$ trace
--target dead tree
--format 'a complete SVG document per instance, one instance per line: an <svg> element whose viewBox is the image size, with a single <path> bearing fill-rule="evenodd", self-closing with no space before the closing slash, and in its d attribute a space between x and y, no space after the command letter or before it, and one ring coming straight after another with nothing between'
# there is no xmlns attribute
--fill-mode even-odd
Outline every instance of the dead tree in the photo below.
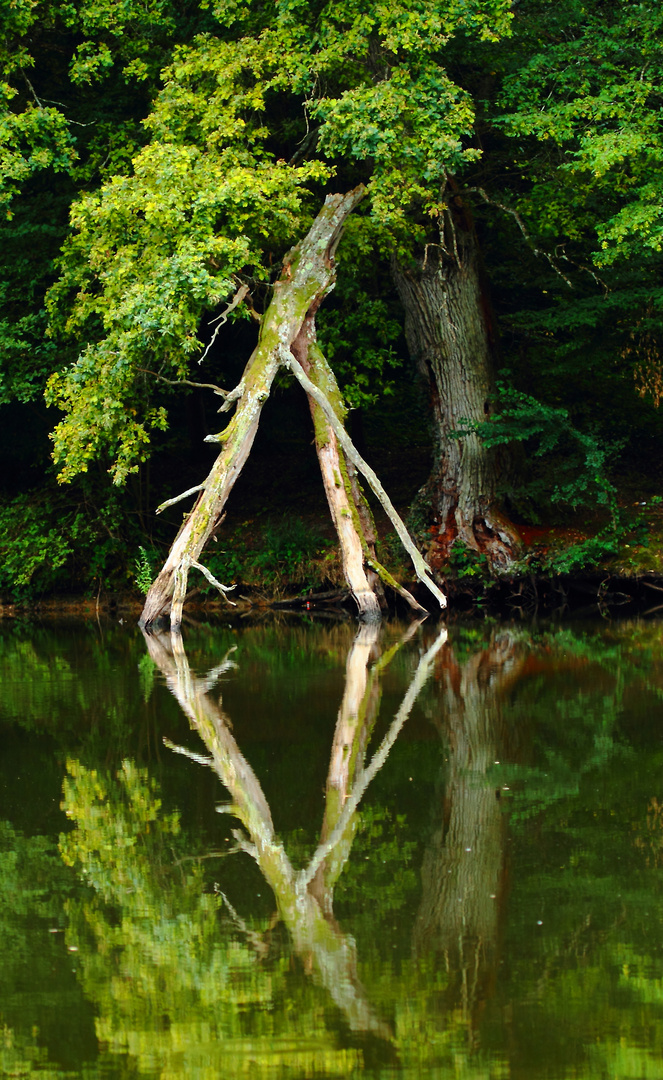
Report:
<svg viewBox="0 0 663 1080"><path fill-rule="evenodd" d="M346 579L356 601L360 618L377 619L380 615L376 574L405 594L412 606L423 611L414 599L397 585L376 561L362 521L366 520L362 497L356 480L356 471L361 472L380 501L412 559L415 571L443 608L447 600L432 579L427 566L377 478L353 446L342 423L344 412L336 384L315 342L315 313L335 282L334 255L346 218L365 194L362 186L344 195L329 195L305 238L288 253L270 305L263 316L258 343L247 364L239 385L227 395L221 412L236 406L234 416L220 433L206 438L223 446L205 482L164 505L199 491L196 503L180 529L162 569L148 592L140 621L146 628L169 609L172 628L180 626L190 567L197 568L225 594L229 591L199 561L202 551L219 522L232 489L251 450L263 409L279 367L288 367L304 387L311 401L318 434L318 451L328 499L339 537ZM332 438L339 464L336 470L331 450Z"/></svg>

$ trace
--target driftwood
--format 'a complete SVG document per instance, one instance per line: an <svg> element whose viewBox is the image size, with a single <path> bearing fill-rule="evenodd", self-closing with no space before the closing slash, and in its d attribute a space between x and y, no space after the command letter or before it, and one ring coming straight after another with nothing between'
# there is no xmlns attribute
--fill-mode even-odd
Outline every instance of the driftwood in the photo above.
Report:
<svg viewBox="0 0 663 1080"><path fill-rule="evenodd" d="M443 607L447 601L430 577L428 570L375 476L367 472L342 423L346 412L335 379L315 342L315 313L335 282L334 255L345 220L366 193L362 186L344 195L329 195L305 238L288 253L271 302L263 318L258 342L238 386L227 394L221 413L235 406L234 416L222 431L206 440L221 443L222 449L206 480L200 485L198 497L175 540L162 569L148 592L140 622L146 628L169 609L172 629L180 628L190 568L196 568L226 595L230 588L216 581L199 561L202 551L222 517L228 497L250 453L264 405L280 366L288 367L305 382L316 429L316 445L329 505L339 540L345 577L363 621L380 619L380 576L405 597L417 613L425 610L381 568L376 559L368 512L356 480L355 465L366 475L412 558L418 575ZM180 500L181 496L163 503L159 510Z"/></svg>

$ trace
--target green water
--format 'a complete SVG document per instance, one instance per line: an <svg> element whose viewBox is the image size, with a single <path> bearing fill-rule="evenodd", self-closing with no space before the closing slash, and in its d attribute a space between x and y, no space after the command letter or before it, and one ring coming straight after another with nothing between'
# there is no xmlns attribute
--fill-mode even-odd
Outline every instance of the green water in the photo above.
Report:
<svg viewBox="0 0 663 1080"><path fill-rule="evenodd" d="M529 628L492 625L453 627L386 625L377 633L348 623L197 626L180 638L144 638L133 626L92 624L0 625L0 1074L9 1077L303 1077L472 1078L659 1078L663 1073L663 624L651 621Z"/></svg>

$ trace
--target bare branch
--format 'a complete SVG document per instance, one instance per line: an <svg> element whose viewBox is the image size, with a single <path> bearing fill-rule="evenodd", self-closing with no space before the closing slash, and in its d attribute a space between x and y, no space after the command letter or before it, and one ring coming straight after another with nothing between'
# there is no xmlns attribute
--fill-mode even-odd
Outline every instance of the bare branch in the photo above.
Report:
<svg viewBox="0 0 663 1080"><path fill-rule="evenodd" d="M246 385L245 380L243 377L239 384L234 389L227 393L224 403L218 410L219 413L230 411L234 403L242 397L245 391ZM210 441L210 437L206 437L205 441Z"/></svg>
<svg viewBox="0 0 663 1080"><path fill-rule="evenodd" d="M366 560L368 564L378 575L384 584L400 595L417 614L427 616L429 613L416 600L409 591L400 584L378 560L370 556L366 556Z"/></svg>
<svg viewBox="0 0 663 1080"><path fill-rule="evenodd" d="M200 491L205 487L204 482L189 489L177 496L164 502L157 507L155 513L160 514L165 509L183 500L189 496Z"/></svg>
<svg viewBox="0 0 663 1080"><path fill-rule="evenodd" d="M227 321L228 316L244 299L249 291L249 287L243 283L237 290L233 298L226 307L223 312L209 323L210 327L214 322L218 322L213 334L203 354L198 361L199 366L204 361L216 339L218 333L221 328Z"/></svg>
<svg viewBox="0 0 663 1080"><path fill-rule="evenodd" d="M236 588L236 585L230 586L225 586L218 581L207 568L197 561L193 561L189 564L200 571L208 581L220 591L226 601L232 606L237 606L235 602L231 601L226 594Z"/></svg>
<svg viewBox="0 0 663 1080"><path fill-rule="evenodd" d="M210 389L216 394L226 398L230 392L223 389L214 384L196 382L184 379L173 380L169 379L161 374L150 369L137 368L138 372L149 374L158 379L172 386L188 386L193 388Z"/></svg>
<svg viewBox="0 0 663 1080"><path fill-rule="evenodd" d="M573 283L566 277L557 264L552 255L536 246L529 235L522 219L518 212L513 208L508 206L488 196L484 189L479 187L473 187L464 189L469 192L478 194L483 198L485 202L496 207L514 218L527 244L535 255L546 259L552 268L562 279L569 288L574 289Z"/></svg>

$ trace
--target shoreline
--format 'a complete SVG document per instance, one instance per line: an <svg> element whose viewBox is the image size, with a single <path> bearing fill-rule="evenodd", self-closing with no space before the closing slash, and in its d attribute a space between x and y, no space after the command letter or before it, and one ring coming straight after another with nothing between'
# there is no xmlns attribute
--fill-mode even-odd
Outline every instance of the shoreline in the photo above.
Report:
<svg viewBox="0 0 663 1080"><path fill-rule="evenodd" d="M523 574L497 578L448 577L441 583L448 596L448 607L441 611L429 610L430 618L453 619L455 615L523 620L537 615L610 616L649 615L663 609L663 575L653 571L625 574L596 569L582 573L561 575ZM194 621L204 615L223 616L232 621L250 614L294 612L356 617L352 596L348 589L297 585L290 589L280 589L268 596L263 589L242 583L233 608L217 596L190 596L184 609ZM96 596L54 594L27 600L0 599L0 619L112 618L118 621L138 624L144 601L134 592L126 592L102 593ZM411 615L410 609L391 593L385 617ZM404 583L426 608L430 597L417 581Z"/></svg>

